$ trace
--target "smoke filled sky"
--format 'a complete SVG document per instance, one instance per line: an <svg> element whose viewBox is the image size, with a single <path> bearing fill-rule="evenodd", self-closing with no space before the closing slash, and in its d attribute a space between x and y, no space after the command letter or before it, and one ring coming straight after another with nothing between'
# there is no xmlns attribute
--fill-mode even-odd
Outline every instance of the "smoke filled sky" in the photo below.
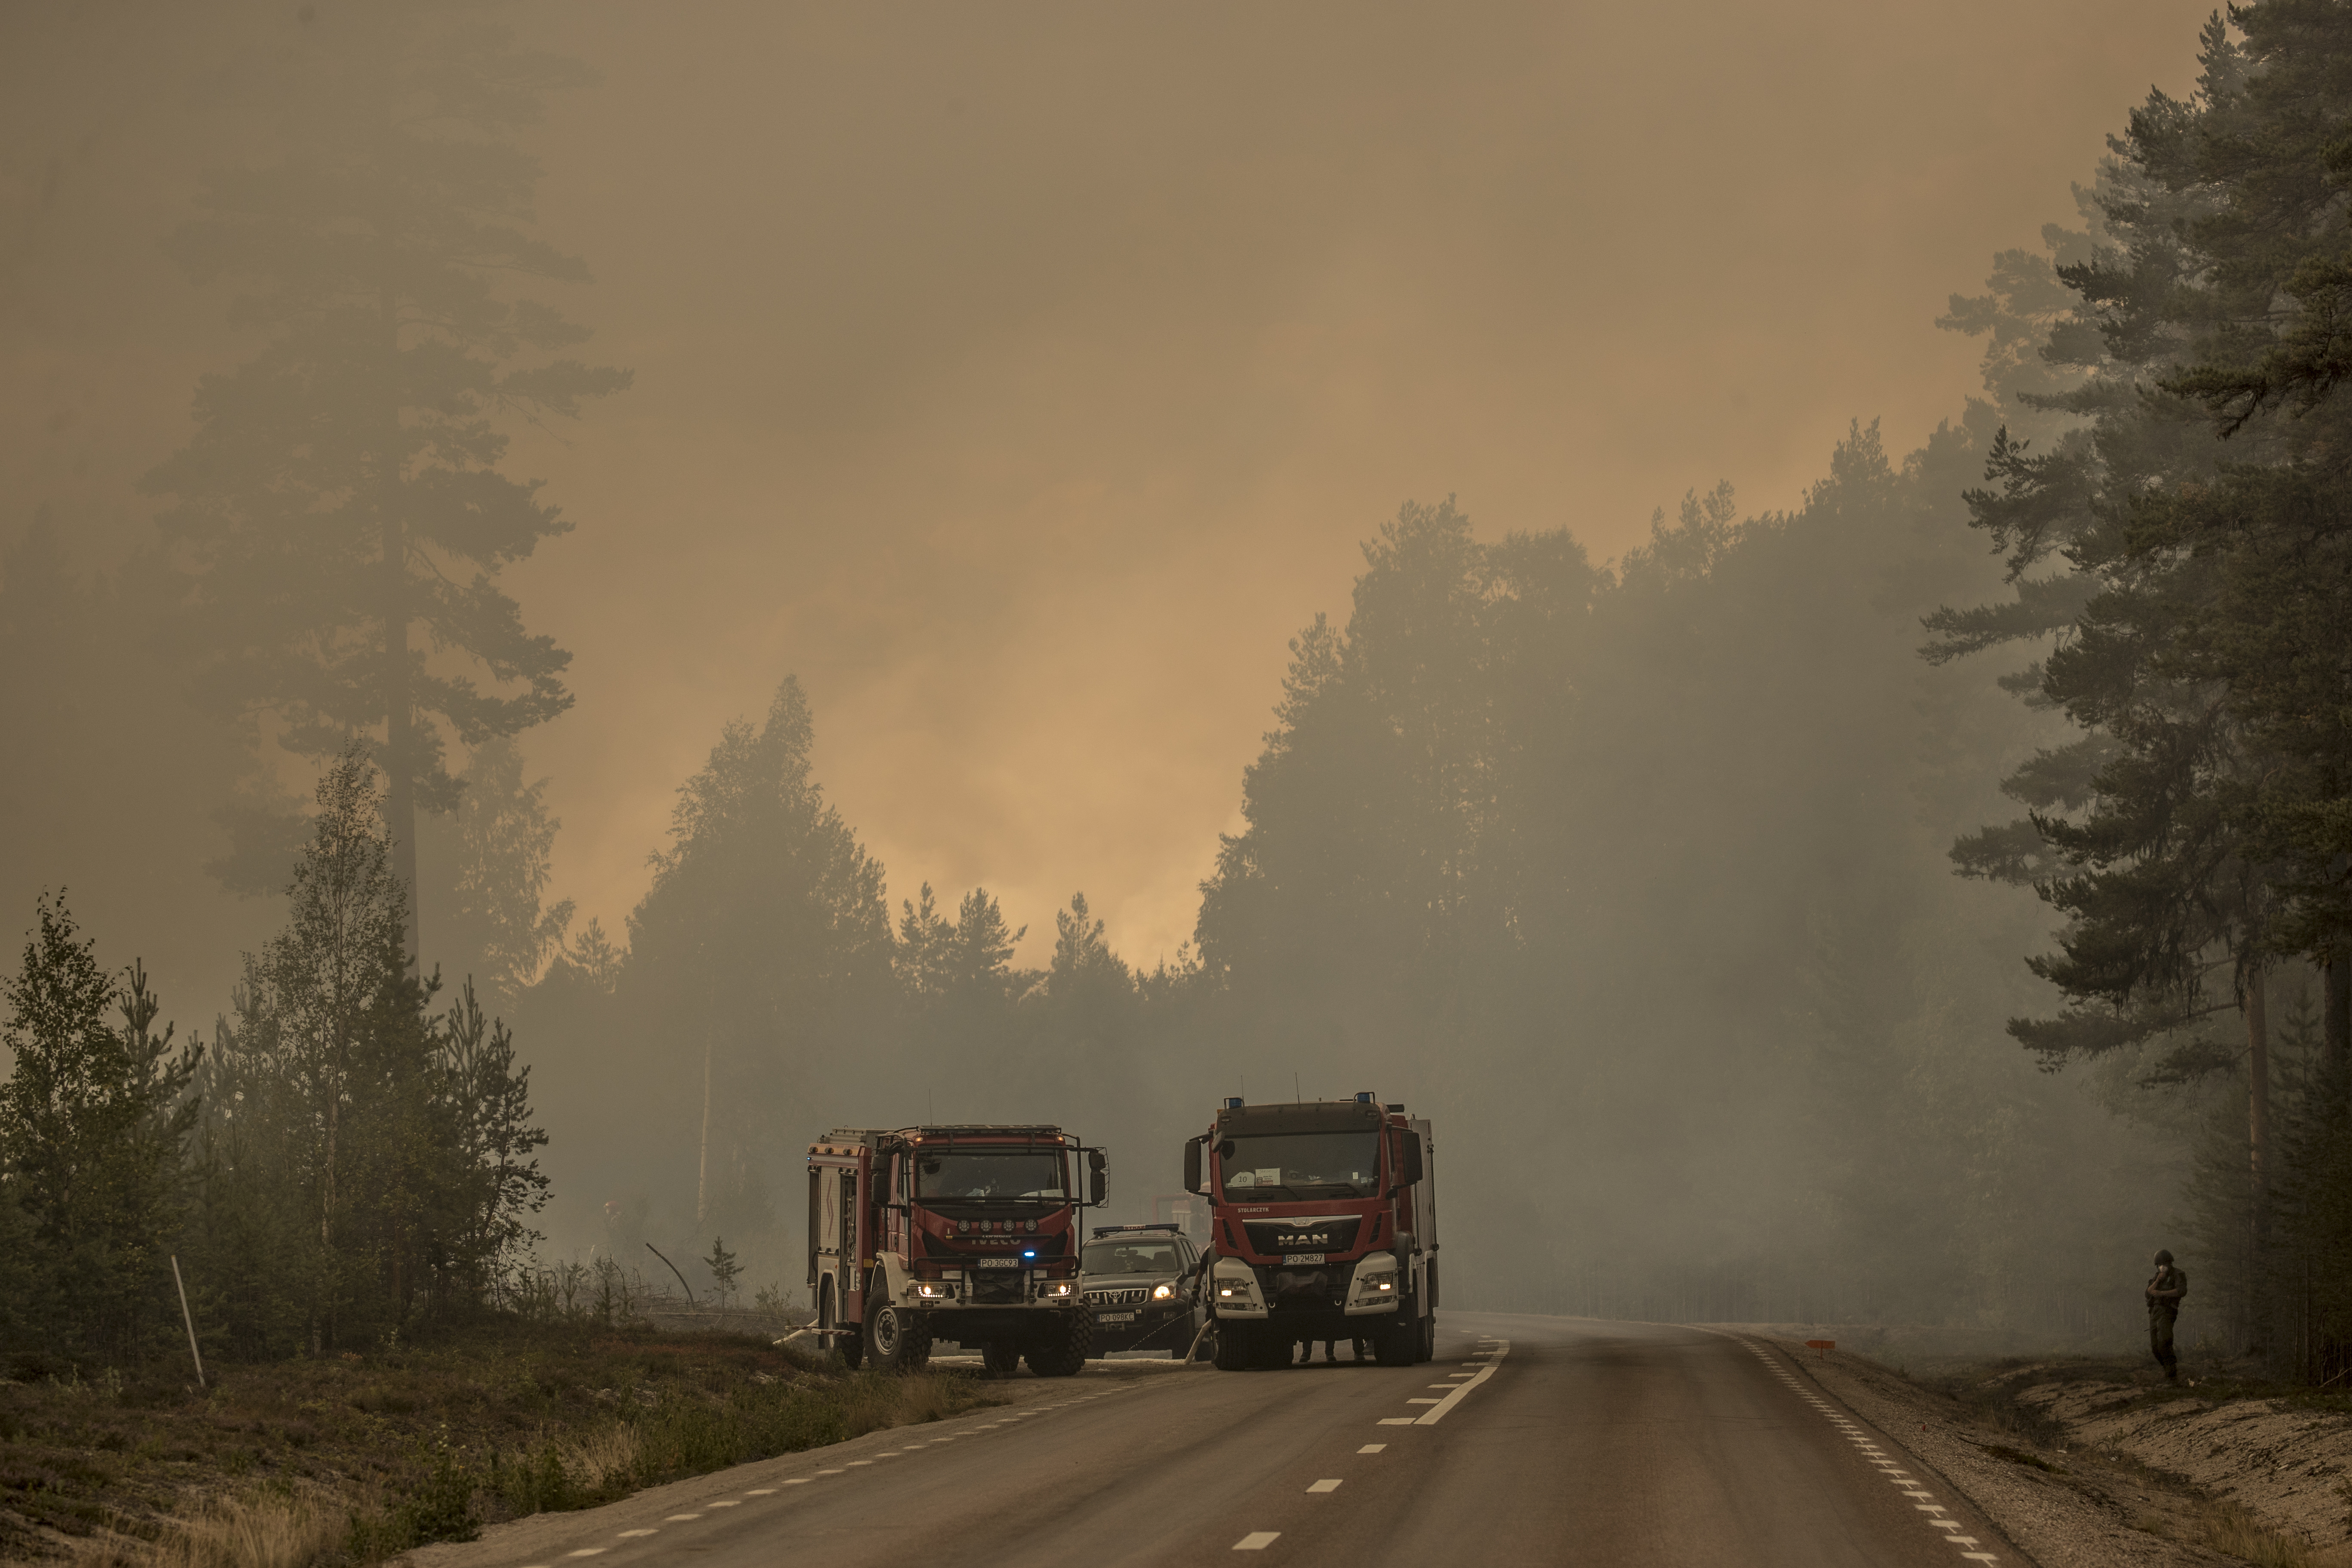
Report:
<svg viewBox="0 0 2352 1568"><path fill-rule="evenodd" d="M539 132L543 235L586 256L597 280L560 301L597 331L593 357L635 369L635 390L551 432L519 428L511 471L541 477L579 530L509 575L531 623L573 651L577 709L523 742L564 821L554 889L614 927L643 888L676 788L730 717L758 714L782 674L799 672L817 709L820 777L904 895L987 883L1036 942L1053 907L1083 887L1130 959L1173 953L1278 691L1286 639L1319 608L1343 613L1359 542L1405 500L1455 495L1485 531L1567 525L1601 559L1642 540L1653 507L1728 478L1750 511L1795 503L1853 418L1884 418L1889 451L1907 451L1975 389L1978 344L1933 328L1949 293L1978 289L1995 249L2034 244L2149 84L2186 92L2205 0L2092 0L1440 7L1166 5L858 6L545 1L510 11L526 35L595 68ZM195 76L300 26L333 27L338 0L310 5L12 6L0 16L0 538L47 509L91 565L121 553L150 514L134 479L184 440L194 377L251 350L157 251L206 166L257 148L263 117L195 91Z"/></svg>

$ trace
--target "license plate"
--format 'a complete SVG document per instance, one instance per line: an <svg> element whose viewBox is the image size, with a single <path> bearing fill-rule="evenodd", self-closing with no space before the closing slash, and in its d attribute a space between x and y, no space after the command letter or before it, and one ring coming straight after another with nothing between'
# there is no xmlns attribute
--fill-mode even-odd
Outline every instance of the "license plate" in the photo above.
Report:
<svg viewBox="0 0 2352 1568"><path fill-rule="evenodd" d="M1009 1258L982 1258L977 1260L978 1266L982 1268L1014 1268L1018 1260Z"/></svg>
<svg viewBox="0 0 2352 1568"><path fill-rule="evenodd" d="M1137 1313L1132 1311L1103 1312L1097 1314L1097 1321L1104 1323L1130 1322L1136 1319Z"/></svg>
<svg viewBox="0 0 2352 1568"><path fill-rule="evenodd" d="M1284 1254L1282 1261L1285 1266L1308 1265L1319 1265L1326 1262L1327 1254L1322 1252Z"/></svg>

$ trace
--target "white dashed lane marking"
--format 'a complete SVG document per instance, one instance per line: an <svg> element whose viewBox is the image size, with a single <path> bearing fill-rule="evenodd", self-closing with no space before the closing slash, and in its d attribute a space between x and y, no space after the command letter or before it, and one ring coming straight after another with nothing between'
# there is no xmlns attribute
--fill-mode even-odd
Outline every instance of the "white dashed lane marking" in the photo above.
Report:
<svg viewBox="0 0 2352 1568"><path fill-rule="evenodd" d="M1375 1454L1383 1451L1387 1445L1383 1443L1375 1443L1362 1446L1356 1451L1360 1454Z"/></svg>
<svg viewBox="0 0 2352 1568"><path fill-rule="evenodd" d="M1013 1412L971 1428L971 1433L937 1435L923 1442L904 1444L900 1449L879 1451L871 1458L845 1460L839 1466L818 1469L814 1476L781 1478L777 1486L750 1489L743 1493L744 1498L773 1497L781 1488L809 1485L816 1478L842 1475L851 1468L870 1467L877 1460L900 1457L936 1444L954 1441L958 1436L992 1431L1013 1426L1024 1419L1126 1390L1116 1388L1081 1394L1057 1404ZM616 1540L638 1540L659 1533L658 1526L616 1531ZM702 1505L707 1510L744 1507L742 1499L721 1499ZM575 1550L566 1554L571 1558L584 1558L604 1553L610 1548L598 1546ZM666 1516L665 1523L686 1523L702 1519L701 1511ZM547 1568L546 1564L533 1564L530 1568Z"/></svg>
<svg viewBox="0 0 2352 1568"><path fill-rule="evenodd" d="M1822 1416L1913 1502L1914 1510L1929 1516L1924 1522L1946 1533L1938 1537L1958 1547L1976 1548L1982 1544L1977 1537L1958 1533L1961 1528L1959 1521L1935 1517L1950 1512L1948 1508L1935 1502L1933 1491L1888 1458L1884 1448L1870 1439L1864 1430L1809 1386L1761 1345L1744 1337L1723 1332L1751 1352L1775 1377ZM1996 1552L1968 1549L1958 1553L1962 1560L1989 1563L2002 1561Z"/></svg>
<svg viewBox="0 0 2352 1568"><path fill-rule="evenodd" d="M1334 1492L1340 1487L1343 1481L1339 1479L1323 1479L1316 1481L1306 1489L1310 1494Z"/></svg>
<svg viewBox="0 0 2352 1568"><path fill-rule="evenodd" d="M1279 1537L1280 1531L1255 1531L1246 1535L1234 1544L1233 1551L1263 1551Z"/></svg>
<svg viewBox="0 0 2352 1568"><path fill-rule="evenodd" d="M1432 1408L1416 1418L1419 1425L1436 1425L1473 1389L1494 1374L1509 1352L1509 1341L1480 1342L1495 1345L1487 1363L1460 1384L1430 1385L1450 1389L1442 1400L1409 1399L1408 1404L1433 1405Z"/></svg>

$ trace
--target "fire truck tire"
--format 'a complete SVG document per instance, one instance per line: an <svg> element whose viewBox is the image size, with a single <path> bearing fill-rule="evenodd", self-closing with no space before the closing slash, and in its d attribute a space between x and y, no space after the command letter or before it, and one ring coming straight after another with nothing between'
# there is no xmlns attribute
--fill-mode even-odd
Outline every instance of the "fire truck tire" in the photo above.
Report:
<svg viewBox="0 0 2352 1568"><path fill-rule="evenodd" d="M1046 1315L1060 1321L1049 1325L1026 1351L1028 1363L1034 1374L1043 1377L1073 1375L1082 1370L1094 1344L1095 1328L1092 1311L1083 1307L1073 1310L1055 1310Z"/></svg>
<svg viewBox="0 0 2352 1568"><path fill-rule="evenodd" d="M1416 1350L1416 1362L1426 1363L1434 1359L1435 1331L1433 1311L1420 1321Z"/></svg>
<svg viewBox="0 0 2352 1568"><path fill-rule="evenodd" d="M1238 1371L1247 1369L1253 1363L1256 1332L1255 1325L1234 1321L1219 1321L1213 1338L1213 1364L1220 1371Z"/></svg>
<svg viewBox="0 0 2352 1568"><path fill-rule="evenodd" d="M1417 1321L1404 1316L1402 1310L1398 1317L1381 1325L1374 1335L1375 1359L1379 1364L1386 1366L1413 1365L1418 1358L1420 1333ZM1408 1310L1412 1304L1409 1300L1402 1305Z"/></svg>
<svg viewBox="0 0 2352 1568"><path fill-rule="evenodd" d="M1020 1359L1020 1347L1015 1343L1000 1341L989 1341L982 1345L982 1363L991 1373L1001 1376L1010 1375L1018 1369Z"/></svg>
<svg viewBox="0 0 2352 1568"><path fill-rule="evenodd" d="M929 1357L931 1337L926 1313L885 1303L870 1312L864 1330L865 1355L877 1372L918 1372L924 1368Z"/></svg>
<svg viewBox="0 0 2352 1568"><path fill-rule="evenodd" d="M1297 1342L1287 1335L1276 1332L1270 1324L1259 1331L1256 1365L1268 1370L1286 1368L1292 1365Z"/></svg>

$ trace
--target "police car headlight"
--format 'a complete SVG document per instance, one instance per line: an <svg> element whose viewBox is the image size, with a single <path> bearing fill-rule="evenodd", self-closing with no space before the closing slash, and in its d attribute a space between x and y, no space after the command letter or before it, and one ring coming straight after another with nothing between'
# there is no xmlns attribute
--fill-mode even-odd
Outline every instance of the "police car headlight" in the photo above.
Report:
<svg viewBox="0 0 2352 1568"><path fill-rule="evenodd" d="M1175 1294L1175 1289L1171 1284L1162 1283L1155 1287L1151 1294L1152 1300L1172 1300Z"/></svg>

